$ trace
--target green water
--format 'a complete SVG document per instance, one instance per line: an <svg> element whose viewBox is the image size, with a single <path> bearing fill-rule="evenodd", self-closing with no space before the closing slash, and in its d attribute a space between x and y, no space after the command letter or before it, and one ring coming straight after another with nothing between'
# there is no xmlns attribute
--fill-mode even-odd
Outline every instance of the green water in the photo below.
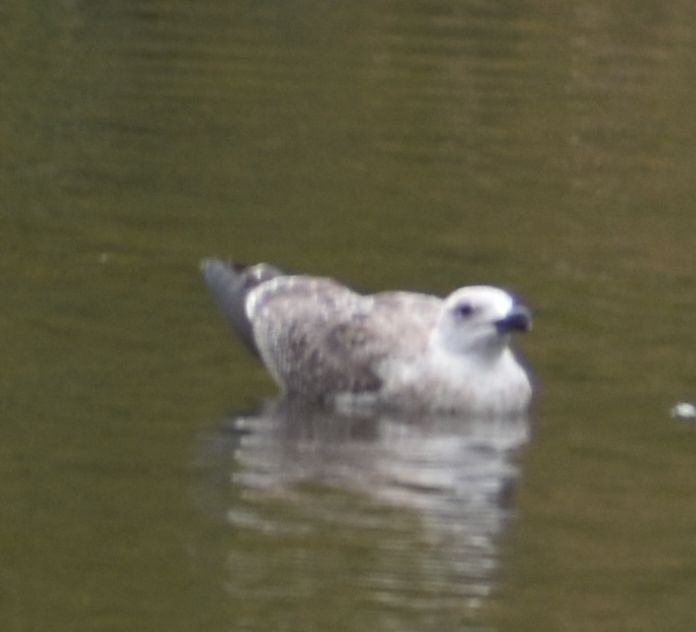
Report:
<svg viewBox="0 0 696 632"><path fill-rule="evenodd" d="M144 630L686 630L693 625L696 590L696 427L668 415L676 401L696 398L694 342L696 200L696 8L689 2L464 3L422 2L325 3L191 2L50 3L10 0L0 9L0 188L0 281L3 289L0 472L0 616L3 631ZM263 370L229 335L198 277L197 260L210 254L270 260L294 269L332 275L360 287L446 291L464 284L485 282L514 287L535 310L535 332L519 341L539 385L531 428L474 429L382 419L368 425L279 417L260 408L275 389Z"/></svg>

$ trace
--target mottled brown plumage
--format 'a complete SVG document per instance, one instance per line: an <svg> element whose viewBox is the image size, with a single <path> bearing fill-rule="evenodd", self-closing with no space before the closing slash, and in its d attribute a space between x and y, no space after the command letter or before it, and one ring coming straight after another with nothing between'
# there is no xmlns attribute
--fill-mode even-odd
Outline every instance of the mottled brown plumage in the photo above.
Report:
<svg viewBox="0 0 696 632"><path fill-rule="evenodd" d="M286 395L303 399L387 406L458 410L462 409L504 411L524 409L529 401L530 381L507 348L507 330L528 326L528 313L515 306L511 297L497 288L478 287L461 289L446 301L433 296L406 292L388 292L363 296L328 278L284 274L267 264L245 267L210 259L202 263L203 275L234 329L261 358ZM460 307L466 305L470 313Z"/></svg>

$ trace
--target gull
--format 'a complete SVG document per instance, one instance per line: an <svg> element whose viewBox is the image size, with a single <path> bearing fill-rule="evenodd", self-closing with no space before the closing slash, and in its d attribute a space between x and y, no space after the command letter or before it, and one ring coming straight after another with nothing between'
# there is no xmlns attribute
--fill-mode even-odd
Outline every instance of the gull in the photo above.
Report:
<svg viewBox="0 0 696 632"><path fill-rule="evenodd" d="M267 263L247 265L210 257L200 262L204 280L232 328L250 350L260 358L287 398L345 409L365 408L498 415L522 415L529 405L533 391L529 375L510 347L511 333L531 329L531 312L508 292L498 287L478 285L459 288L443 299L429 294L401 291L361 294L327 277L288 274Z"/></svg>

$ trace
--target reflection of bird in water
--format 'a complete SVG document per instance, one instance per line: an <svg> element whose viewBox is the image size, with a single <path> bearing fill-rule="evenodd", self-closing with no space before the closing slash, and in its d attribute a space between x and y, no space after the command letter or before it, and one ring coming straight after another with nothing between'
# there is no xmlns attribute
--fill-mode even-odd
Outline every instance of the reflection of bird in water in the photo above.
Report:
<svg viewBox="0 0 696 632"><path fill-rule="evenodd" d="M282 586L287 590L306 583L315 568L325 564L338 576L349 574L347 581L373 586L375 592L407 606L415 593L429 594L429 608L477 604L492 591L498 564L498 540L510 515L511 493L518 476L517 452L528 441L529 423L525 417L460 417L452 415L345 415L294 406L286 400L276 400L255 412L227 418L202 436L198 461L203 471L209 472L196 492L199 507L224 519L239 539L243 535L272 534L303 551L307 566L295 564L283 575ZM335 554L352 543L360 542L367 565L342 566ZM243 575L230 579L239 593L248 589ZM232 567L244 551L230 550L228 561Z"/></svg>
<svg viewBox="0 0 696 632"><path fill-rule="evenodd" d="M249 267L207 258L201 266L204 278L234 329L254 352L258 353L286 395L307 401L329 403L344 411L359 408L402 410L464 411L477 414L506 415L525 411L532 395L529 378L509 348L510 332L529 330L532 321L528 310L502 289L486 286L461 287L444 300L430 295L405 292L387 292L363 296L328 278L288 275L265 263Z"/></svg>

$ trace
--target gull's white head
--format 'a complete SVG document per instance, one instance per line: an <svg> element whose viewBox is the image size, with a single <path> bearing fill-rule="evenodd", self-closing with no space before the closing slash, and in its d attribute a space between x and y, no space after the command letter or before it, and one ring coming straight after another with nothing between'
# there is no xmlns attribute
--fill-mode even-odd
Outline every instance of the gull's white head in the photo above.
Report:
<svg viewBox="0 0 696 632"><path fill-rule="evenodd" d="M491 286L471 286L456 290L445 299L435 332L437 343L446 351L457 354L476 354L482 357L495 357L507 346L511 331L528 331L531 327L531 315L528 309L517 302L507 291Z"/></svg>

